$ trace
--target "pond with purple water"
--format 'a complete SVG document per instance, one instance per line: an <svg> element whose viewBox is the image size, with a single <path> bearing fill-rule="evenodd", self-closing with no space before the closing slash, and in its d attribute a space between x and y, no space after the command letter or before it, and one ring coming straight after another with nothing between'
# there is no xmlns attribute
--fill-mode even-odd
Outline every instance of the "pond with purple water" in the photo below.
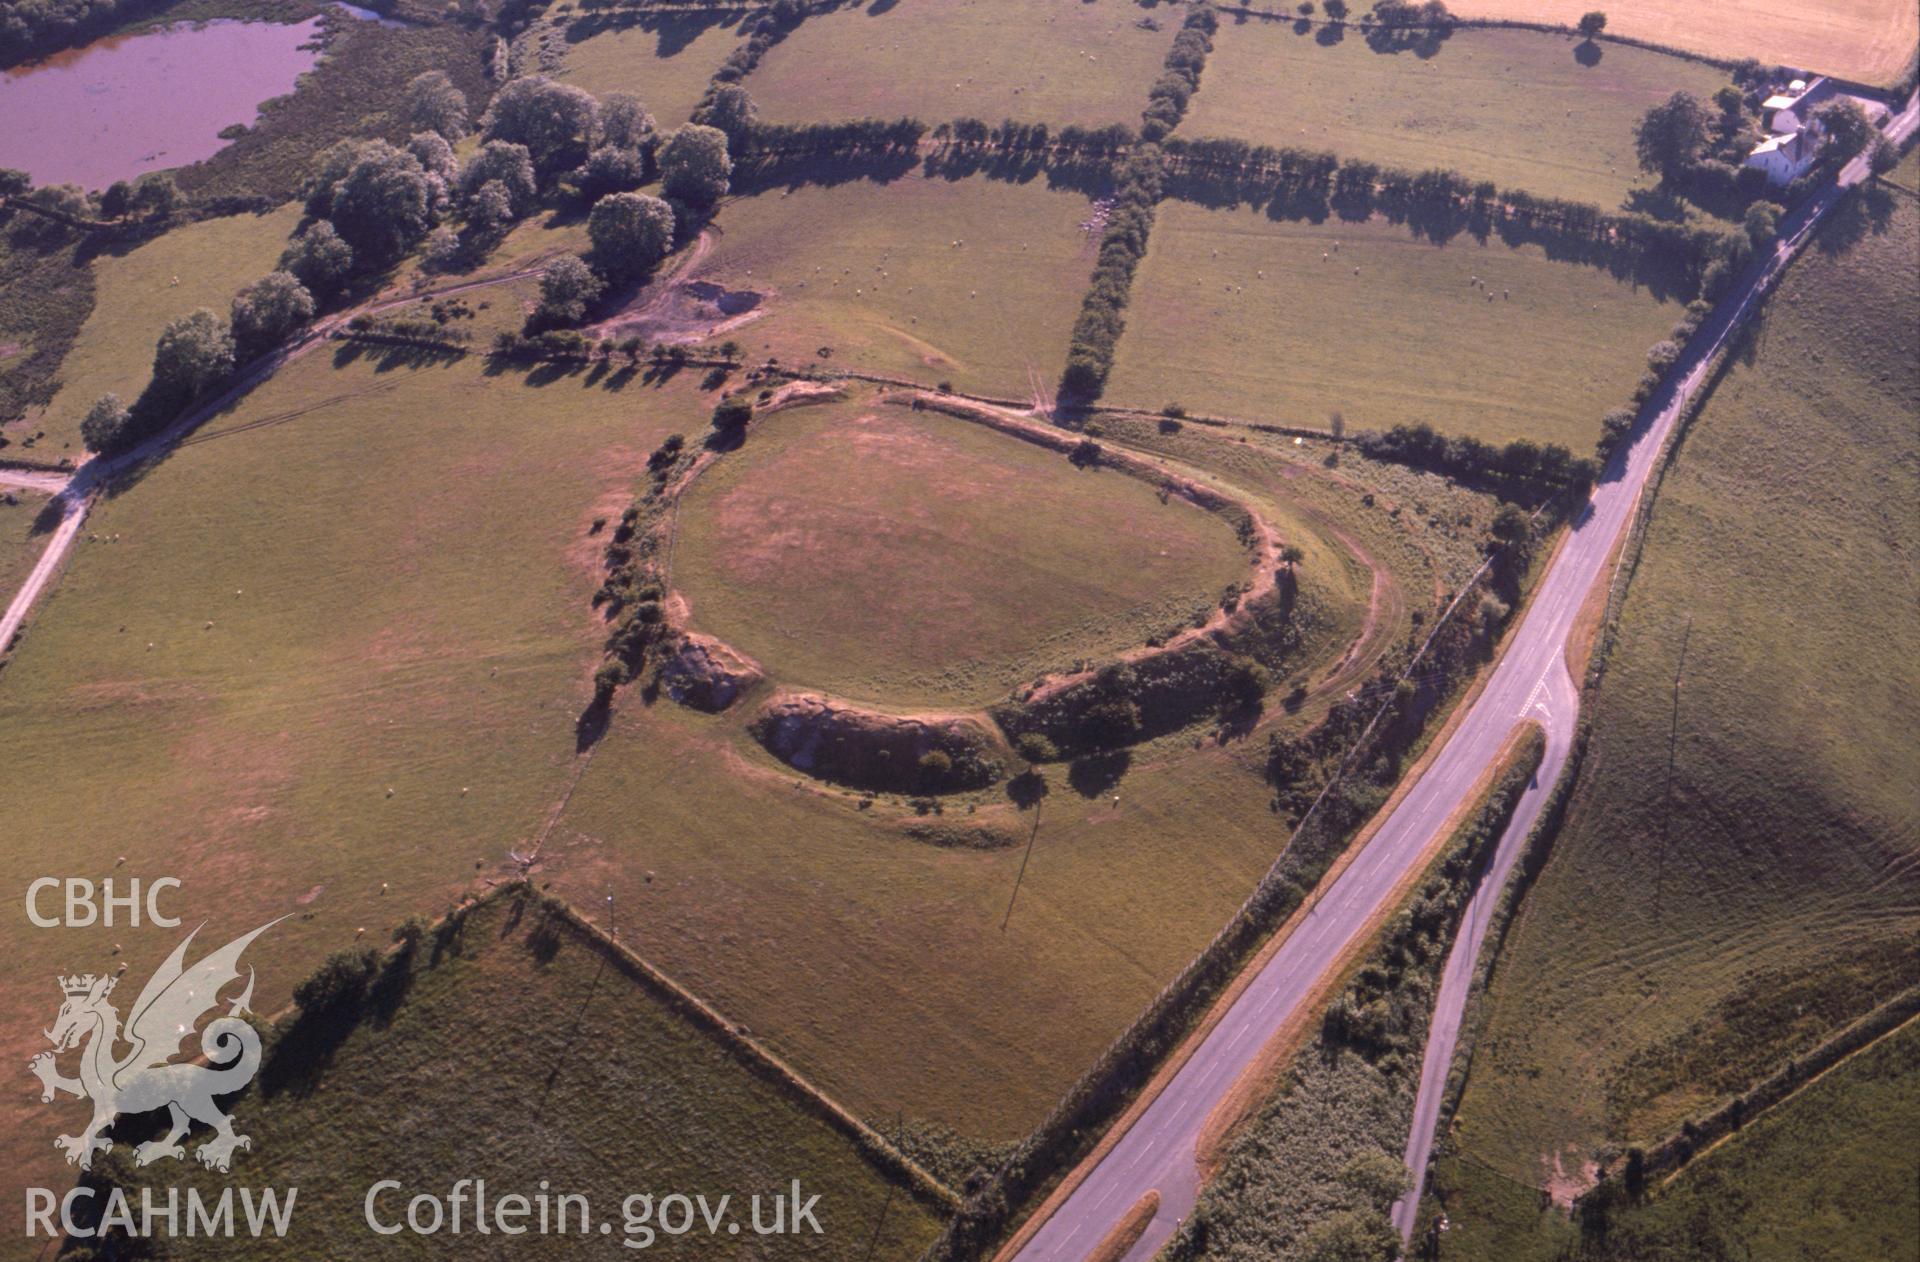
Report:
<svg viewBox="0 0 1920 1262"><path fill-rule="evenodd" d="M152 170L182 166L207 158L228 142L218 133L234 124L252 124L261 102L292 91L299 76L319 60L319 18L291 24L218 20L109 37L0 74L0 167L26 170L37 184L73 183L92 190Z"/></svg>

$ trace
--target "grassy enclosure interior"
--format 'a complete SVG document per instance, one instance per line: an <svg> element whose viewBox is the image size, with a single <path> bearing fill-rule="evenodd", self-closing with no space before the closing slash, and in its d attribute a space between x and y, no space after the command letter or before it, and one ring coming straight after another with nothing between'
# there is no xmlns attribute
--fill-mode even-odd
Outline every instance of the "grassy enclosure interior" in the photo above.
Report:
<svg viewBox="0 0 1920 1262"><path fill-rule="evenodd" d="M872 1243L878 1257L912 1258L932 1240L938 1221L905 1190L895 1191L852 1142L606 955L603 947L533 903L518 909L509 895L474 909L446 945L430 933L398 972L376 982L364 1017L348 1030L294 1024L268 1056L258 1084L234 1108L235 1126L254 1141L237 1166L257 1185L300 1186L293 1230L274 1246L279 1255L311 1260L365 1255L371 1238L364 1217L365 1190L384 1178L401 1182L377 1203L382 1221L402 1221L408 1198L425 1190L443 1198L459 1179L485 1179L490 1203L509 1194L586 1195L591 1213L589 1239L622 1241L626 1198L634 1194L728 1196L738 1234L655 1235L654 1245L688 1258L738 1258L744 1245L764 1259L846 1259ZM474 1233L470 1198L457 1250L462 1256L575 1257L583 1251L578 1210L570 1211L567 1234L519 1236L509 1249ZM806 1195L817 1195L820 1233L755 1236L749 1197L762 1197L763 1223L772 1224L771 1198L798 1177ZM228 1178L188 1163L160 1162L143 1173L161 1186L182 1183L213 1199ZM259 1243L243 1238L180 1243L160 1256L255 1258Z"/></svg>
<svg viewBox="0 0 1920 1262"><path fill-rule="evenodd" d="M745 450L711 468L684 498L677 525L674 584L691 601L694 624L758 659L778 681L891 705L986 703L1044 671L1126 650L1212 609L1226 585L1246 579L1251 559L1224 519L1114 470L1078 469L1063 455L943 414L884 405L870 396L778 414L764 420Z"/></svg>
<svg viewBox="0 0 1920 1262"><path fill-rule="evenodd" d="M1418 422L1495 442L1524 438L1586 452L1599 434L1602 415L1625 400L1645 368L1644 352L1683 314L1680 302L1601 268L1551 260L1538 245L1511 247L1494 238L1483 246L1464 234L1440 246L1384 221L1315 223L1272 219L1263 209L1206 207L1171 200L1160 206L1147 255L1139 268L1105 399L1149 408L1175 401L1192 411L1323 428L1338 411L1349 431Z"/></svg>
<svg viewBox="0 0 1920 1262"><path fill-rule="evenodd" d="M970 116L990 121L1137 125L1148 87L1157 76L1181 17L1178 9L1150 10L1119 0L908 0L847 7L810 18L768 52L745 84L766 120L787 123L915 116L931 123Z"/></svg>
<svg viewBox="0 0 1920 1262"><path fill-rule="evenodd" d="M1496 974L1455 1137L1466 1158L1522 1185L1543 1183L1558 1164L1572 1180L1597 1146L1654 1140L1780 1066L1830 1032L1920 977L1912 948L1920 880L1912 863L1920 803L1913 776L1916 571L1912 418L1920 407L1920 368L1913 359L1920 291L1911 262L1920 246L1920 208L1905 194L1869 189L1847 205L1786 279L1747 347L1698 418L1662 485L1596 711L1591 751L1552 857L1523 907ZM1448 1207L1457 1220L1479 1213L1471 1203ZM1838 620L1807 616L1813 608L1845 612Z"/></svg>
<svg viewBox="0 0 1920 1262"><path fill-rule="evenodd" d="M130 405L147 385L155 343L167 323L204 306L225 319L234 293L272 270L300 218L300 208L291 204L266 215L243 214L183 225L122 254L103 254L94 261L96 302L60 369L61 387L44 411L27 419L32 428L47 431L35 451L43 459L85 455L78 424L98 397L111 391Z"/></svg>
<svg viewBox="0 0 1920 1262"><path fill-rule="evenodd" d="M1707 5L1672 4L1665 0L1619 0L1606 6L1609 32L1731 59L1746 57L1881 84L1893 83L1913 62L1916 38L1920 38L1920 12L1905 0L1731 0ZM1587 0L1462 0L1452 8L1462 16L1574 24L1594 6Z"/></svg>
<svg viewBox="0 0 1920 1262"><path fill-rule="evenodd" d="M533 840L565 785L604 632L588 602L603 573L594 519L618 517L651 450L671 430L696 431L710 406L681 380L659 392L566 376L536 388L515 374L487 377L476 364L384 372L366 360L335 369L323 349L298 360L139 480L97 506L66 573L0 677L0 798L9 804L0 861L20 872L57 853L72 871L181 875L185 903L211 919L207 934L296 914L255 947L261 1011L273 1011L323 954L444 902ZM16 915L6 943L19 967L0 982L0 1011L9 1015L6 1055L30 1055L57 995L54 972L112 968L111 938L39 933ZM9 1164L58 1160L20 1111L39 1106L23 1091L4 1106ZM119 939L130 951L171 937L141 929Z"/></svg>
<svg viewBox="0 0 1920 1262"><path fill-rule="evenodd" d="M783 362L890 374L930 384L944 379L966 391L1025 398L1054 382L1092 265L1089 200L1080 193L1049 189L1043 181L1008 183L977 176L956 180L913 174L880 184L867 180L762 191L726 204L713 254L700 268L697 278L761 295L761 315L726 335L756 353L777 355Z"/></svg>
<svg viewBox="0 0 1920 1262"><path fill-rule="evenodd" d="M1700 62L1625 46L1607 45L1597 63L1586 64L1573 37L1519 30L1463 29L1453 32L1430 57L1411 50L1380 52L1357 30L1326 43L1322 25L1299 31L1293 22L1227 19L1218 34L1202 82L1178 134L1198 137L1231 136L1257 143L1322 150L1416 172L1438 167L1539 195L1618 208L1635 187L1651 187L1655 180L1638 169L1633 131L1646 110L1681 89L1705 100L1729 81L1727 73Z"/></svg>

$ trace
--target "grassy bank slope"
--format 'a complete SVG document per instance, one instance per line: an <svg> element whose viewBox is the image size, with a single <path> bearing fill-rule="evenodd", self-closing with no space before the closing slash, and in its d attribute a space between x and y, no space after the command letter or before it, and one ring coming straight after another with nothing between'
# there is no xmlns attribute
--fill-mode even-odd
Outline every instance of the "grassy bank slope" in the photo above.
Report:
<svg viewBox="0 0 1920 1262"><path fill-rule="evenodd" d="M1910 350L1920 335L1920 287L1911 264L1920 243L1920 207L1904 194L1877 191L1853 201L1786 280L1743 358L1706 406L1663 484L1595 715L1591 753L1551 860L1523 908L1491 991L1489 1023L1474 1060L1455 1141L1463 1158L1520 1184L1542 1184L1559 1167L1571 1187L1595 1150L1656 1137L1768 1071L1920 974L1912 948L1920 896L1914 849L1920 810L1912 768L1916 713L1915 502L1920 486L1912 449L1920 370ZM1454 1218L1473 1221L1486 1207L1449 1203Z"/></svg>

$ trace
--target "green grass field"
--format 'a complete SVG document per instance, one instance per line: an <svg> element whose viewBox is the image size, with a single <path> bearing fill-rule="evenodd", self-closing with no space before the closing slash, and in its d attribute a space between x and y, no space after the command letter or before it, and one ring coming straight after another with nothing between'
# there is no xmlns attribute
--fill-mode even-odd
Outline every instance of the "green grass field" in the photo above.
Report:
<svg viewBox="0 0 1920 1262"><path fill-rule="evenodd" d="M752 352L819 367L849 367L932 383L947 379L962 390L1026 398L1037 384L1050 389L1065 358L1067 341L1093 263L1089 235L1079 227L1091 214L1088 200L1075 192L1051 191L1041 181L1014 185L976 176L956 181L912 175L881 185L866 181L771 191L731 201L721 211L716 248L697 278L765 294L764 315L725 335Z"/></svg>
<svg viewBox="0 0 1920 1262"><path fill-rule="evenodd" d="M599 95L617 91L637 95L664 128L684 123L702 97L714 73L741 38L738 21L748 10L743 8L735 13L615 13L606 18L580 17L571 12L541 20L547 29L539 33L558 78Z"/></svg>
<svg viewBox="0 0 1920 1262"><path fill-rule="evenodd" d="M1701 63L1629 47L1608 46L1597 64L1582 65L1574 38L1519 30L1459 29L1431 55L1375 52L1357 30L1333 44L1321 43L1319 26L1300 34L1290 21L1225 21L1179 135L1232 136L1258 143L1322 150L1413 171L1442 167L1508 188L1616 208L1633 188L1653 185L1635 161L1633 130L1646 109L1682 88L1705 100L1728 81L1727 73Z"/></svg>
<svg viewBox="0 0 1920 1262"><path fill-rule="evenodd" d="M78 261L75 242L41 242L39 225L16 222L0 233L0 450L7 459L50 464L75 453L60 450L57 440L46 457L37 454L39 425L25 422L59 390L58 370L90 314L94 299L94 277L89 265Z"/></svg>
<svg viewBox="0 0 1920 1262"><path fill-rule="evenodd" d="M1916 879L1912 851L1920 809L1909 759L1915 735L1914 500L1920 489L1910 451L1920 378L1913 356L1920 288L1910 263L1920 245L1920 207L1900 193L1858 197L1783 283L1750 351L1708 401L1663 483L1597 706L1589 758L1549 864L1524 904L1497 972L1455 1135L1463 1158L1518 1184L1539 1184L1557 1160L1571 1176L1597 1147L1659 1138L1915 979ZM1447 1206L1458 1221L1490 1213L1467 1201Z"/></svg>
<svg viewBox="0 0 1920 1262"><path fill-rule="evenodd" d="M1598 436L1601 415L1624 402L1645 369L1644 353L1683 313L1681 305L1598 268L1550 260L1537 246L1481 245L1464 235L1441 247L1378 219L1365 223L1276 221L1263 211L1162 203L1148 252L1138 272L1105 402L1152 408L1176 401L1190 410L1278 423L1323 426L1339 411L1349 431L1423 421L1440 430L1500 442L1518 438L1560 443L1584 454Z"/></svg>
<svg viewBox="0 0 1920 1262"><path fill-rule="evenodd" d="M1711 5L1674 5L1661 0L1622 0L1607 7L1609 32L1729 59L1747 57L1880 84L1890 84L1911 66L1920 34L1920 14L1904 0L1737 0ZM1462 17L1486 17L1573 25L1592 7L1586 0L1463 0L1453 8ZM1605 54L1610 57L1620 50L1609 44Z"/></svg>
<svg viewBox="0 0 1920 1262"><path fill-rule="evenodd" d="M42 554L48 537L45 533L35 533L36 520L51 498L43 493L9 487L0 487L0 591L10 597Z"/></svg>
<svg viewBox="0 0 1920 1262"><path fill-rule="evenodd" d="M101 505L66 579L36 620L0 691L0 793L10 806L2 853L16 867L57 852L74 872L184 876L181 910L216 934L296 913L255 948L261 1010L273 1010L324 953L430 911L536 838L577 770L573 729L602 638L586 602L602 571L595 523L628 503L645 456L669 430L698 433L711 404L678 383L659 393L584 372L535 388L475 365L381 371L373 357L333 369L321 351L298 362L129 490ZM992 790L951 802L938 820L794 784L728 714L712 716L624 699L542 851L539 880L593 910L612 892L620 934L872 1121L938 1122L985 1141L1017 1138L1226 918L1281 845L1256 738L1218 748L1176 736L1139 750L1116 784L1053 768L1036 848L1010 927L1000 932L1020 853L940 846L908 831L918 825L1023 836L1035 820ZM1486 516L1438 483L1348 460L1328 476L1317 453L1205 439L1192 427L1156 440L1244 490L1285 536L1304 545L1301 603L1315 618L1293 678L1319 683L1362 627L1372 578L1332 531L1364 547L1388 572L1376 643L1396 643L1459 547L1421 515ZM27 931L18 912L6 938L19 965L0 993L14 1036L0 1054L29 1056L58 998L55 972L112 967L105 936L78 953L60 936ZM24 1094L5 1113L10 1162L57 1180L44 1114ZM146 930L112 934L132 959L158 956L173 938ZM1277 722L1312 722L1318 704Z"/></svg>
<svg viewBox="0 0 1920 1262"><path fill-rule="evenodd" d="M485 1179L490 1202L510 1194L588 1197L590 1232L604 1252L649 1245L689 1258L846 1259L873 1245L876 1257L911 1258L930 1243L939 1223L905 1191L894 1192L850 1140L749 1067L566 923L503 899L477 908L437 962L431 936L418 950L394 1001L373 1000L373 1013L344 1037L306 1034L270 1052L258 1083L234 1108L235 1126L254 1141L233 1167L250 1185L299 1188L293 1231L274 1247L284 1257L321 1260L382 1255L398 1247L413 1257L454 1252L463 1257L575 1257L583 1250L578 1210L570 1211L567 1234L477 1235L469 1198L461 1235L437 1240L374 1236L363 1217L367 1189L383 1178L402 1184L375 1201L382 1223L403 1223L409 1197L426 1192L444 1199L458 1179ZM626 1197L730 1196L737 1233L660 1235L658 1216L628 1228ZM773 1223L771 1197L796 1179L816 1204L820 1234L756 1236L750 1197L763 1197L762 1223ZM216 1197L231 1179L189 1163L156 1163L134 1176ZM157 1256L254 1257L260 1245L245 1239L181 1241Z"/></svg>
<svg viewBox="0 0 1920 1262"><path fill-rule="evenodd" d="M0 682L0 860L11 870L103 875L182 878L181 915L237 932L289 911L297 916L260 944L258 1009L272 1011L322 955L419 912L431 913L534 837L567 783L575 752L574 720L588 699L605 632L587 603L603 572L595 519L619 517L649 452L671 430L697 431L710 405L683 382L658 391L583 374L532 388L518 375L487 376L476 361L436 369L381 371L371 358L337 370L324 349L297 361L137 483L95 508L65 577L41 608ZM0 985L7 1058L31 1054L59 997L55 972L112 968L112 944L153 952L165 933L55 934L31 928L17 899L3 938L17 965ZM32 1097L16 1092L0 1112L10 1168L55 1157Z"/></svg>
<svg viewBox="0 0 1920 1262"><path fill-rule="evenodd" d="M1283 842L1252 747L1145 758L1106 794L1083 797L1055 767L1032 862L1007 932L1001 933L1022 850L943 847L908 835L897 816L858 809L857 796L803 787L744 737L738 717L630 704L619 712L548 845L555 891L596 906L611 890L622 937L745 1024L836 1096L876 1123L896 1116L950 1127L975 1140L1005 1141L1023 1137L1086 1066L1231 914ZM988 826L1024 841L1034 817L983 793L977 811L952 802L938 821L960 831Z"/></svg>
<svg viewBox="0 0 1920 1262"><path fill-rule="evenodd" d="M122 255L103 255L94 262L96 295L95 306L60 369L61 388L43 413L29 418L33 426L47 431L33 453L43 459L85 455L78 431L80 419L100 396L112 391L130 405L149 382L154 344L168 322L203 306L226 318L234 292L271 271L300 217L299 207L290 204L266 215L242 215L183 225Z"/></svg>
<svg viewBox="0 0 1920 1262"><path fill-rule="evenodd" d="M848 7L809 19L767 53L745 84L767 121L787 123L912 116L932 124L961 117L1094 126L1116 123L1135 126L1181 19L1178 10L1152 12L1122 0L906 0L902 3ZM1158 30L1140 28L1142 17L1151 17Z"/></svg>
<svg viewBox="0 0 1920 1262"><path fill-rule="evenodd" d="M1041 673L1129 649L1215 605L1223 588L1247 577L1250 558L1225 520L1119 473L1076 469L1066 457L949 416L885 406L867 392L843 403L775 414L762 422L744 451L715 465L682 501L674 557L674 584L692 603L694 624L752 655L780 682L892 705L985 704Z"/></svg>

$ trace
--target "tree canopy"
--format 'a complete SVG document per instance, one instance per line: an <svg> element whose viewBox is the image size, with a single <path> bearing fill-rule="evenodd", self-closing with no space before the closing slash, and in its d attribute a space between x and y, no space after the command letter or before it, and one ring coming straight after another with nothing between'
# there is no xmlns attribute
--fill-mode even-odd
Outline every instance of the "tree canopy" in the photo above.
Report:
<svg viewBox="0 0 1920 1262"><path fill-rule="evenodd" d="M108 393L95 402L81 422L81 434L84 445L90 451L98 453L114 451L121 446L127 435L131 417L128 409L116 394Z"/></svg>
<svg viewBox="0 0 1920 1262"><path fill-rule="evenodd" d="M276 270L234 296L231 311L231 324L237 354L243 359L251 358L271 348L312 318L316 307L311 293L289 272Z"/></svg>
<svg viewBox="0 0 1920 1262"><path fill-rule="evenodd" d="M482 122L484 138L525 145L536 169L543 179L579 166L584 161L597 134L600 105L587 91L536 74L511 81L496 95Z"/></svg>
<svg viewBox="0 0 1920 1262"><path fill-rule="evenodd" d="M1813 118L1826 135L1825 143L1831 155L1845 161L1861 153L1873 137L1872 125L1857 104L1850 100L1828 101L1815 111Z"/></svg>
<svg viewBox="0 0 1920 1262"><path fill-rule="evenodd" d="M639 149L603 145L592 152L585 163L573 173L572 182L582 195L594 202L608 194L636 189L645 182L646 171L645 160Z"/></svg>
<svg viewBox="0 0 1920 1262"><path fill-rule="evenodd" d="M351 274L353 266L353 250L339 235L330 220L321 219L314 222L298 237L291 242L280 258L279 269L292 274L316 298L325 301L337 294Z"/></svg>
<svg viewBox="0 0 1920 1262"><path fill-rule="evenodd" d="M738 84L723 84L715 87L693 115L693 122L713 127L725 133L731 143L737 146L750 130L757 116L757 108L747 90Z"/></svg>
<svg viewBox="0 0 1920 1262"><path fill-rule="evenodd" d="M550 265L541 280L542 301L537 314L540 323L551 326L579 324L584 318L588 307L604 290L604 283L578 255L567 254L559 257Z"/></svg>
<svg viewBox="0 0 1920 1262"><path fill-rule="evenodd" d="M656 121L636 97L625 93L611 93L601 100L598 139L599 145L627 149L638 149L654 137L656 130Z"/></svg>
<svg viewBox="0 0 1920 1262"><path fill-rule="evenodd" d="M235 365L235 343L227 324L211 311L203 308L169 322L157 341L153 366L153 384L162 397L174 406L182 406L229 378Z"/></svg>
<svg viewBox="0 0 1920 1262"><path fill-rule="evenodd" d="M398 258L433 225L434 187L418 159L411 153L379 140L342 142L325 152L319 172L308 185L308 213L330 218L336 231L362 263L384 264Z"/></svg>
<svg viewBox="0 0 1920 1262"><path fill-rule="evenodd" d="M461 172L460 183L465 196L472 198L487 184L498 182L507 197L509 217L516 218L530 210L538 196L535 168L528 148L524 144L495 140L485 144Z"/></svg>
<svg viewBox="0 0 1920 1262"><path fill-rule="evenodd" d="M1701 102L1687 91L1676 91L1664 103L1655 106L1646 113L1636 130L1636 151L1641 169L1660 175L1663 180L1673 179L1692 164L1707 140L1707 114Z"/></svg>
<svg viewBox="0 0 1920 1262"><path fill-rule="evenodd" d="M716 128L699 124L688 124L670 134L661 149L659 159L663 188L667 195L701 206L711 205L728 191L732 169L726 134Z"/></svg>
<svg viewBox="0 0 1920 1262"><path fill-rule="evenodd" d="M468 101L443 71L431 70L417 76L409 82L405 94L405 111L411 130L433 132L450 141L461 139L470 130Z"/></svg>
<svg viewBox="0 0 1920 1262"><path fill-rule="evenodd" d="M633 192L621 192L604 197L592 207L588 227L595 263L603 274L617 281L639 276L655 267L671 248L675 225L673 209L660 198Z"/></svg>

